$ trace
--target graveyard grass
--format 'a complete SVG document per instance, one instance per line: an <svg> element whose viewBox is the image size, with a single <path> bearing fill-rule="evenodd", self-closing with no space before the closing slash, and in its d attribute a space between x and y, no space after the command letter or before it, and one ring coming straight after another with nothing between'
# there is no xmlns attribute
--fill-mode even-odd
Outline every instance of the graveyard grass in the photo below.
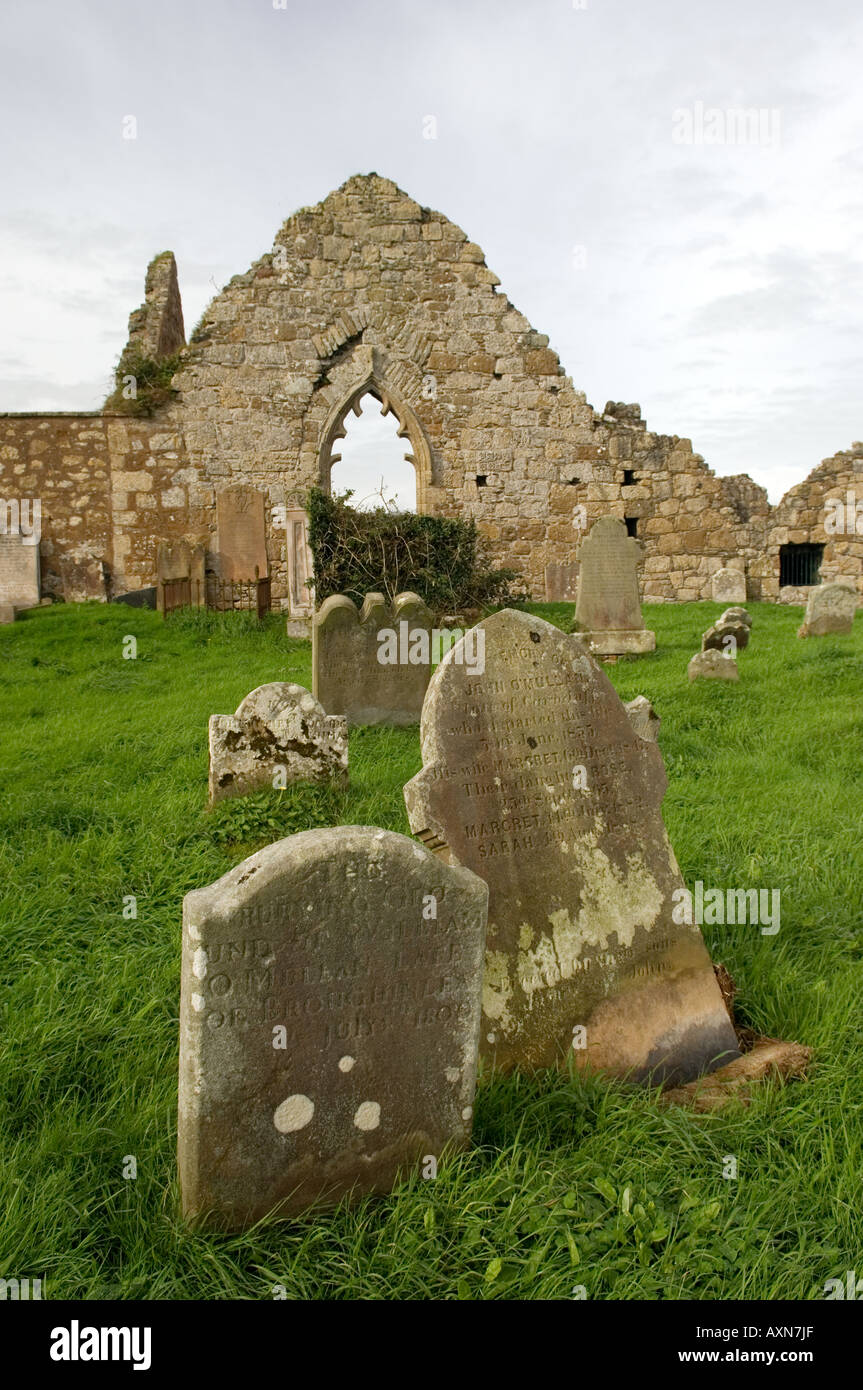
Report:
<svg viewBox="0 0 863 1390"><path fill-rule="evenodd" d="M660 741L670 779L663 814L688 885L780 888L783 926L772 938L749 926L704 928L708 947L738 983L738 1014L763 1034L810 1044L816 1055L808 1081L760 1086L752 1103L705 1116L657 1105L655 1094L600 1080L549 1074L484 1080L479 1088L473 1148L443 1161L436 1181L409 1175L393 1194L290 1223L266 1223L237 1236L185 1230L179 1216L175 1161L181 899L269 841L314 825L365 822L408 834L401 785L421 767L416 729L351 732L351 789L298 788L225 803L206 814L208 714L230 713L253 686L277 679L311 685L310 644L289 640L276 616L258 628L249 615L179 614L168 619L118 606L81 605L36 611L0 633L2 700L2 1059L0 1063L0 1277L43 1277L47 1298L267 1299L280 1284L290 1299L572 1299L581 1285L589 1299L817 1299L827 1279L863 1268L860 1213L863 1166L863 939L861 809L863 617L851 637L797 640L801 609L753 604L753 641L740 655L741 683L686 682L686 663L722 605L646 606L646 624L657 632L657 653L606 668L623 699L646 693L663 719ZM533 605L531 610L565 627L572 606ZM137 660L121 657L127 634L137 636ZM723 1178L728 1155L737 1159L737 1180ZM137 917L123 916L126 895L137 898Z"/></svg>

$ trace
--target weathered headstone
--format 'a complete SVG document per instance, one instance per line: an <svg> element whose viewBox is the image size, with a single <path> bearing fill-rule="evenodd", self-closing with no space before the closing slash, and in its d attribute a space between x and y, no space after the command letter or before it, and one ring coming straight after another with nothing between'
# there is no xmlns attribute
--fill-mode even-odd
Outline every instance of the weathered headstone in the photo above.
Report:
<svg viewBox="0 0 863 1390"><path fill-rule="evenodd" d="M739 671L735 657L727 651L714 649L698 651L690 660L687 669L689 682L698 679L719 679L733 681L739 680Z"/></svg>
<svg viewBox="0 0 863 1390"><path fill-rule="evenodd" d="M489 917L483 998L482 1053L500 1068L564 1065L567 1057L621 1075L690 1078L737 1055L736 1042L700 932L674 921L675 895L684 885L660 814L666 779L659 746L637 735L610 681L579 640L528 614L505 610L485 619L485 673L473 676L452 649L430 682L420 730L424 768L404 789L411 828L429 847L480 874L489 884Z"/></svg>
<svg viewBox="0 0 863 1390"><path fill-rule="evenodd" d="M628 702L624 706L633 728L639 737L653 742L657 741L661 722L650 701L645 696L639 696Z"/></svg>
<svg viewBox="0 0 863 1390"><path fill-rule="evenodd" d="M39 545L33 542L33 538L10 529L5 531L0 530L0 603L17 608L27 608L40 605L40 578Z"/></svg>
<svg viewBox="0 0 863 1390"><path fill-rule="evenodd" d="M212 715L209 721L209 806L222 799L242 796L267 788L280 789L297 782L348 784L348 744L346 719L327 715L309 691L294 683L276 682L260 686L244 698L233 716Z"/></svg>
<svg viewBox="0 0 863 1390"><path fill-rule="evenodd" d="M702 652L713 649L734 654L737 650L747 647L750 634L750 624L741 619L724 616L702 634Z"/></svg>
<svg viewBox="0 0 863 1390"><path fill-rule="evenodd" d="M576 600L578 589L578 567L574 564L548 563L545 570L546 592L546 600L550 602L559 601L571 602Z"/></svg>
<svg viewBox="0 0 863 1390"><path fill-rule="evenodd" d="M462 869L448 867L408 837L367 826L306 831L270 845L212 884L185 897L180 1021L179 1164L184 1214L232 1228L250 1225L278 1207L282 1216L299 1213L314 1203L390 1189L399 1173L470 1139L474 1096L487 890L483 881Z"/></svg>
<svg viewBox="0 0 863 1390"><path fill-rule="evenodd" d="M722 567L711 576L711 593L713 601L735 604L745 604L747 596L746 589L746 576L744 571L729 567Z"/></svg>
<svg viewBox="0 0 863 1390"><path fill-rule="evenodd" d="M160 541L157 547L156 569L157 577L157 610L165 612L166 585L170 586L170 606L206 606L205 546L200 543L193 543L184 537L171 541Z"/></svg>
<svg viewBox="0 0 863 1390"><path fill-rule="evenodd" d="M239 582L251 582L255 577L266 578L268 573L263 493L245 485L234 485L217 493L218 559L219 573L222 581Z"/></svg>
<svg viewBox="0 0 863 1390"><path fill-rule="evenodd" d="M346 715L349 725L411 725L419 722L431 670L431 647L432 615L418 594L407 592L398 595L391 608L381 593L367 593L361 611L345 594L328 597L316 614L313 623L314 694L328 713Z"/></svg>
<svg viewBox="0 0 863 1390"><path fill-rule="evenodd" d="M628 535L624 521L606 515L596 522L578 549L579 575L575 621L578 638L587 642L596 654L605 655L647 652L655 649L655 634L645 628L639 599L638 568L642 552L639 541Z"/></svg>
<svg viewBox="0 0 863 1390"><path fill-rule="evenodd" d="M852 632L854 615L858 605L858 595L852 584L826 583L814 587L808 595L804 622L798 632L799 637L821 636L831 634L848 634Z"/></svg>
<svg viewBox="0 0 863 1390"><path fill-rule="evenodd" d="M728 608L722 613L717 621L720 625L728 621L739 621L745 623L747 627L751 628L753 624L753 618L745 608L740 606L733 606Z"/></svg>
<svg viewBox="0 0 863 1390"><path fill-rule="evenodd" d="M61 558L60 568L64 602L71 603L92 601L106 602L109 572L107 564L99 557L86 554L78 557L68 555Z"/></svg>

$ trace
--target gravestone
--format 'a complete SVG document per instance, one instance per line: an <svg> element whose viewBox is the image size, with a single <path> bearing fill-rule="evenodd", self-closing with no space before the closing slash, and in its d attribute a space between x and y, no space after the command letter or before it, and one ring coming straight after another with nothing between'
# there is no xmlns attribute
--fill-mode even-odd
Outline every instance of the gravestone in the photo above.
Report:
<svg viewBox="0 0 863 1390"><path fill-rule="evenodd" d="M217 493L218 566L221 579L227 582L249 582L258 577L266 579L268 572L263 494L245 485L235 485Z"/></svg>
<svg viewBox="0 0 863 1390"><path fill-rule="evenodd" d="M399 594L391 608L381 593L367 593L361 611L345 594L328 597L316 614L313 623L313 693L328 713L346 715L349 725L411 725L419 722L431 670L431 647L432 615L418 594L407 592ZM378 659L395 656L394 661Z"/></svg>
<svg viewBox="0 0 863 1390"><path fill-rule="evenodd" d="M60 559L60 567L63 597L66 603L86 602L90 600L106 602L109 575L108 566L102 559L88 554L79 558L65 556Z"/></svg>
<svg viewBox="0 0 863 1390"><path fill-rule="evenodd" d="M625 522L607 515L596 522L578 548L579 576L575 621L578 637L589 644L592 651L600 655L612 655L647 652L655 649L655 633L645 629L641 611L637 571L642 552L638 540L628 535Z"/></svg>
<svg viewBox="0 0 863 1390"><path fill-rule="evenodd" d="M578 567L574 564L548 563L545 569L546 593L546 601L551 602L560 601L571 602L576 600L578 588Z"/></svg>
<svg viewBox="0 0 863 1390"><path fill-rule="evenodd" d="M0 604L17 608L27 608L40 605L40 568L39 545L32 543L33 538L11 530L0 531Z"/></svg>
<svg viewBox="0 0 863 1390"><path fill-rule="evenodd" d="M624 706L633 728L639 737L653 742L657 741L661 722L650 701L645 696L639 696L628 702Z"/></svg>
<svg viewBox="0 0 863 1390"><path fill-rule="evenodd" d="M735 604L745 604L747 596L746 589L746 576L743 571L728 567L722 567L711 576L711 596L714 601Z"/></svg>
<svg viewBox="0 0 863 1390"><path fill-rule="evenodd" d="M739 681L739 671L735 657L725 650L707 649L695 654L690 660L687 667L688 679L691 682L697 679L718 679L732 681Z"/></svg>
<svg viewBox="0 0 863 1390"><path fill-rule="evenodd" d="M849 584L827 583L813 587L808 594L804 622L798 632L799 637L821 636L831 634L847 635L852 632L854 615L857 607L858 597L856 590Z"/></svg>
<svg viewBox="0 0 863 1390"><path fill-rule="evenodd" d="M223 799L247 795L262 789L280 789L297 782L348 784L348 745L346 720L340 716L328 716L309 692L294 683L275 682L258 687L243 699L233 716L212 715L209 721L209 806Z"/></svg>
<svg viewBox="0 0 863 1390"><path fill-rule="evenodd" d="M739 621L744 623L750 630L753 624L753 619L746 609L740 606L733 606L728 608L722 613L717 621L720 625L728 621Z"/></svg>
<svg viewBox="0 0 863 1390"><path fill-rule="evenodd" d="M313 590L310 586L314 572L313 560L308 539L308 517L303 509L287 509L286 514L286 553L289 608L290 618L294 620L311 619L314 612Z"/></svg>
<svg viewBox="0 0 863 1390"><path fill-rule="evenodd" d="M489 883L489 912L484 981L481 1053L500 1068L566 1065L566 1058L619 1075L691 1078L738 1055L735 1039L699 929L675 923L673 913L683 883L660 813L666 781L659 745L638 736L609 679L578 640L527 614L506 609L484 620L485 672L473 677L452 648L431 679L421 725L423 768L404 788L411 828L432 850L479 873Z"/></svg>
<svg viewBox="0 0 863 1390"><path fill-rule="evenodd" d="M725 615L705 631L702 637L702 651L714 649L720 651L728 651L733 654L739 649L744 649L748 644L750 633L750 624L741 619Z"/></svg>
<svg viewBox="0 0 863 1390"><path fill-rule="evenodd" d="M173 594L174 606L191 606L200 607L206 605L206 576L205 567L206 553L204 544L191 542L184 537L170 541L165 540L158 542L156 559L157 591L156 607L162 613L165 609L165 586L186 583L180 591Z"/></svg>
<svg viewBox="0 0 863 1390"><path fill-rule="evenodd" d="M0 603L0 625L8 625L14 623L15 619L15 607L10 604Z"/></svg>
<svg viewBox="0 0 863 1390"><path fill-rule="evenodd" d="M482 880L462 869L448 867L408 837L367 826L306 831L268 846L210 885L185 896L183 918L178 1155L184 1215L236 1229L253 1223L277 1207L284 1216L354 1193L388 1192L397 1177L448 1146L465 1147L470 1139L475 1080L487 890Z"/></svg>

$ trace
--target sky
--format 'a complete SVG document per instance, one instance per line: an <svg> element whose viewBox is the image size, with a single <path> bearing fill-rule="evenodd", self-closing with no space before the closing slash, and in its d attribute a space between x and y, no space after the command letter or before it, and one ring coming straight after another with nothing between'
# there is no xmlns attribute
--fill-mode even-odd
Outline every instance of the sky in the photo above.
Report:
<svg viewBox="0 0 863 1390"><path fill-rule="evenodd" d="M217 290L271 247L276 230L295 209L318 202L352 174L376 171L458 224L483 249L503 291L557 352L574 383L598 410L609 400L639 401L650 429L689 438L717 474L748 473L776 499L826 457L862 438L861 327L863 312L863 6L851 0L435 0L150 0L144 8L117 0L38 0L4 8L0 28L0 410L94 409L103 401L153 254L171 248L177 259L188 334ZM366 464L381 444L363 427ZM757 113L750 124L733 117L740 108Z"/></svg>

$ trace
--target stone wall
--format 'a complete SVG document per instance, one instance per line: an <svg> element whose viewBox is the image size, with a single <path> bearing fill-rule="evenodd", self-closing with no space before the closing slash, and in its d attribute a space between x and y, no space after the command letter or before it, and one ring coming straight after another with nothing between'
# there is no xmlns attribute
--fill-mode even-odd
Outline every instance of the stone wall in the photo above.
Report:
<svg viewBox="0 0 863 1390"><path fill-rule="evenodd" d="M45 589L57 593L60 552L88 548L109 564L112 592L154 584L157 542L183 536L215 548L216 492L240 482L264 492L269 566L276 601L287 599L283 510L301 506L310 484L327 487L347 414L367 390L395 414L417 473L418 509L434 514L475 517L498 562L521 569L535 598L564 597L575 591L575 553L585 525L608 513L627 519L644 545L643 590L649 601L682 601L710 596L710 575L733 559L744 560L752 598L777 596L779 536L812 530L819 498L854 472L852 455L837 455L772 510L762 489L745 476L718 479L686 439L649 433L637 406L611 402L599 414L566 376L556 354L500 290L480 248L444 216L419 205L387 179L357 175L315 207L299 211L281 227L272 249L214 298L184 351L172 384L177 395L149 418L126 415L0 417L0 488L43 497ZM148 270L146 302L131 317L128 348L169 357L182 341L182 316L173 257L164 252ZM863 584L857 541L834 547L835 563Z"/></svg>

